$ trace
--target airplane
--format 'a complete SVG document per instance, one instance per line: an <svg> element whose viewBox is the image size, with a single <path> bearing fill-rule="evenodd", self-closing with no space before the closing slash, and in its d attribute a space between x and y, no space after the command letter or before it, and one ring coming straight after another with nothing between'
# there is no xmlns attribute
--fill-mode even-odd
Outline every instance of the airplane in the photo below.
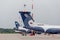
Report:
<svg viewBox="0 0 60 40"><path fill-rule="evenodd" d="M20 14L24 24L24 28L28 29L33 30L37 33L42 33L55 34L60 34L60 26L53 25L49 25L45 24L35 23L34 20L30 14L32 13L28 11L19 11L19 15Z"/></svg>
<svg viewBox="0 0 60 40"><path fill-rule="evenodd" d="M20 25L16 20L15 23L16 26L15 31L18 32L16 31L23 32L31 33L31 29L32 30L36 31L34 32L38 34L44 33L47 34L60 34L60 26L50 25L38 23L35 23L34 20L30 14L32 12L27 11L23 12L25 11L19 11L20 16L21 15L24 25L24 27L20 27Z"/></svg>
<svg viewBox="0 0 60 40"><path fill-rule="evenodd" d="M40 34L44 32L44 29L41 27L30 27L27 21L25 23L24 19L25 20L24 12L21 16L23 17L22 20L23 18L23 22L25 26L21 27L23 26L19 26L21 25L17 22L19 21L15 21L15 26L17 27L14 28L15 32L21 33L25 32L23 33L32 33L32 30L37 31L34 33L39 34ZM29 12L26 12L26 14L28 14L31 18L33 21L34 21ZM30 18L29 19L30 21ZM26 23L27 23L27 24L26 25ZM28 26L28 27L27 28L27 26ZM25 27L26 27L26 28L25 29ZM37 30L37 28L38 28L38 29Z"/></svg>
<svg viewBox="0 0 60 40"><path fill-rule="evenodd" d="M23 29L24 28L28 29L33 30L36 32L34 33L40 34L44 32L44 29L41 27L33 25L35 26L33 26L32 22L34 22L34 20L30 14L31 12L26 11L24 12L25 11L21 11L19 12L22 18L24 25ZM30 21L31 21L31 22L30 23Z"/></svg>
<svg viewBox="0 0 60 40"><path fill-rule="evenodd" d="M17 27L14 28L15 32L20 33L24 33L22 32L27 33L31 33L31 30L24 28L21 26L20 25L17 20L16 22L15 20L15 26Z"/></svg>

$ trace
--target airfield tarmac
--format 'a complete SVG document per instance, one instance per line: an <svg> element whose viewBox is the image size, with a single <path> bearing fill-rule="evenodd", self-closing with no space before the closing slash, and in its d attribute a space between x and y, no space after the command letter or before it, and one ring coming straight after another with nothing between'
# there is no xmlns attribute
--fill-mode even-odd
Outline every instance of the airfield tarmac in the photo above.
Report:
<svg viewBox="0 0 60 40"><path fill-rule="evenodd" d="M20 34L0 34L0 40L60 40L60 35L52 35L54 36L50 35L51 36L40 34L42 35L38 35L36 34L35 36L31 36L27 35L28 36L23 36Z"/></svg>

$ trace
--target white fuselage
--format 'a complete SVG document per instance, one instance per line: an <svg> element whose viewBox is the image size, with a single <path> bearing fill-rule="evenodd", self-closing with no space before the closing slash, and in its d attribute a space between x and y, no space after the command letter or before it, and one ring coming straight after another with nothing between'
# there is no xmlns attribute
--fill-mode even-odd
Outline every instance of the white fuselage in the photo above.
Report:
<svg viewBox="0 0 60 40"><path fill-rule="evenodd" d="M23 30L28 31L28 29L21 27L18 28L19 30Z"/></svg>
<svg viewBox="0 0 60 40"><path fill-rule="evenodd" d="M39 23L36 23L31 20L28 22L31 27L42 27L45 31L50 28L60 28L60 26L55 25L51 25ZM30 24L31 23L33 24Z"/></svg>

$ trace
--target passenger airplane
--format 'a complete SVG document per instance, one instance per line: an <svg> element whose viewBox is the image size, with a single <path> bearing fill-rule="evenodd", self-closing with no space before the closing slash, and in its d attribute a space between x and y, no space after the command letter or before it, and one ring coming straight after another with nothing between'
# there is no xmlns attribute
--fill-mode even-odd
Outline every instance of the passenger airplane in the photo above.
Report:
<svg viewBox="0 0 60 40"><path fill-rule="evenodd" d="M16 22L14 23L19 25L17 26L16 24L16 29L17 27L20 31L24 30L25 31L29 31L33 30L37 32L35 33L42 33L55 34L60 34L60 26L57 26L44 24L35 23L31 15L30 16L31 12L25 11L27 12L21 11L18 13L21 15L24 25L23 29L22 27L18 27L21 26Z"/></svg>
<svg viewBox="0 0 60 40"><path fill-rule="evenodd" d="M22 32L31 33L31 30L24 28L21 26L20 25L16 20L15 22L15 26L17 27L14 28L15 32L22 33Z"/></svg>

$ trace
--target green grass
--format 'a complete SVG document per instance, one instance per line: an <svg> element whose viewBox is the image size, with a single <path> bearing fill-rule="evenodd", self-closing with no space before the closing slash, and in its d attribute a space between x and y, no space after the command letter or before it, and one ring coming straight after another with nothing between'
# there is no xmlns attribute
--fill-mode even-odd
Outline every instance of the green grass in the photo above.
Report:
<svg viewBox="0 0 60 40"><path fill-rule="evenodd" d="M13 30L15 29L6 29L0 28L0 32L1 34L4 33L17 33Z"/></svg>

